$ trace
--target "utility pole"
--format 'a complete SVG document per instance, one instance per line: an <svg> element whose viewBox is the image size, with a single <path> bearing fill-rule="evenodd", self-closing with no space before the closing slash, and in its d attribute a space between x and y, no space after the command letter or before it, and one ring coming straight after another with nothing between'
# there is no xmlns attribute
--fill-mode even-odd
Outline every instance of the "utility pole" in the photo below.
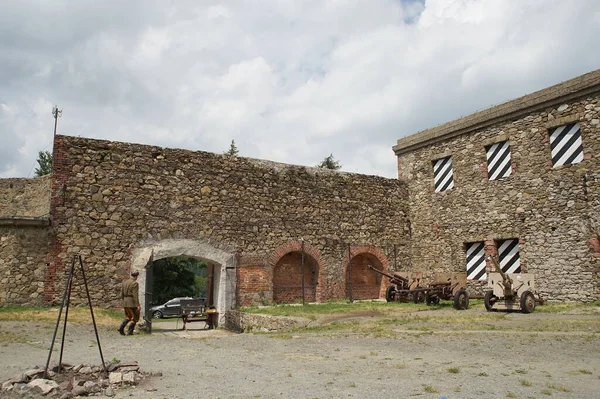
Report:
<svg viewBox="0 0 600 399"><path fill-rule="evenodd" d="M54 106L52 111L55 121L54 129L53 142L56 135L57 125L58 116L59 118L62 114L62 110L59 110L57 106Z"/></svg>

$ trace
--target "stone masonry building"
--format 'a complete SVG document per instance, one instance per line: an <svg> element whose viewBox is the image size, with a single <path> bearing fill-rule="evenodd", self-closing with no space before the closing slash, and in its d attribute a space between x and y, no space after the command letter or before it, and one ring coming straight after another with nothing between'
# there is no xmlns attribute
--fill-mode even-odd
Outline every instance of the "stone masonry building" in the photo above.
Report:
<svg viewBox="0 0 600 399"><path fill-rule="evenodd" d="M598 282L600 187L600 70L402 139L393 147L397 156L399 179L389 179L210 153L56 135L52 176L33 179L0 179L0 305L43 305L60 303L71 262L81 256L94 304L103 307L119 307L119 283L133 270L139 270L142 290L147 292L152 261L180 254L206 260L211 271L214 300L221 323L230 309L251 304L314 302L343 298L368 299L384 297L388 281L367 267L388 271L422 271L426 280L439 271L468 271L470 290L479 294L489 270L484 254L498 254L505 270L534 273L538 290L545 299L561 301L590 301L600 299ZM74 304L86 301L81 279L75 278L72 294Z"/></svg>
<svg viewBox="0 0 600 399"><path fill-rule="evenodd" d="M492 265L486 264L486 255L498 255L504 271L533 273L537 290L546 300L589 301L599 299L600 219L600 69L568 81L398 140L394 150L397 156L399 179L408 184L411 231L410 257L414 270L449 269L453 271L467 271L472 289L484 283Z"/></svg>

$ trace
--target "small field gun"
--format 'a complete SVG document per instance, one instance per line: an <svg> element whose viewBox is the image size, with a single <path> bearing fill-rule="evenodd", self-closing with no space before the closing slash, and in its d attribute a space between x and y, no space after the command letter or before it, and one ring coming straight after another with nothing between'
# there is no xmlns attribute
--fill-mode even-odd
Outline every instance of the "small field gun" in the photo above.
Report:
<svg viewBox="0 0 600 399"><path fill-rule="evenodd" d="M386 291L386 299L388 302L395 301L414 301L417 293L411 291L419 287L420 279L420 273L416 272L408 273L410 272L395 272L391 274L378 269L368 264L368 268L377 273L389 278L390 284Z"/></svg>
<svg viewBox="0 0 600 399"><path fill-rule="evenodd" d="M485 293L484 300L484 304L487 311L492 311L498 308L506 310L519 310L525 313L531 313L535 308L536 301L534 294L534 278L532 274L523 273L511 274L504 272L494 256L488 255L487 259L493 266L495 271L488 274L488 286L489 290Z"/></svg>

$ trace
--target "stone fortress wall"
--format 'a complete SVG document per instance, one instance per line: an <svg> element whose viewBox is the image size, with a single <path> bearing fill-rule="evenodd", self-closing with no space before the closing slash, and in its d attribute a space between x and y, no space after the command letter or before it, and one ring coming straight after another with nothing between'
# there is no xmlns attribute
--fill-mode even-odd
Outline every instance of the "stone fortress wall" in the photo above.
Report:
<svg viewBox="0 0 600 399"><path fill-rule="evenodd" d="M487 254L497 254L502 240L516 240L522 271L534 274L536 287L543 297L550 300L589 301L599 299L600 241L600 70L399 140L394 149L397 155L399 178L408 184L411 228L411 261L413 269L435 271L441 270L464 271L467 266L467 251L473 243L482 243ZM553 165L550 135L554 130L567 125L575 128L579 126L582 149L581 157L575 164ZM508 143L511 162L510 174L504 178L490 180L487 148L501 142ZM435 192L434 162L450 158L454 188ZM483 285L472 279L471 288ZM491 264L486 264L487 272L491 271Z"/></svg>
<svg viewBox="0 0 600 399"><path fill-rule="evenodd" d="M49 248L49 238L50 186L51 180L50 175L34 179L20 178L0 179L0 303L42 305L44 301L44 278L46 270L46 261Z"/></svg>
<svg viewBox="0 0 600 399"><path fill-rule="evenodd" d="M154 260L171 255L192 255L218 265L220 297L234 296L234 302L241 304L270 303L278 296L280 302L298 301L301 290L301 253L304 248L307 298L316 301L347 297L349 288L345 283L351 257L353 263L354 296L380 296L381 278L374 282L365 265L371 264L382 269L392 267L392 259L407 259L408 250L407 195L405 184L396 180L217 154L72 137L58 135L55 140L50 212L51 228L37 231L50 244L40 247L41 252L47 249L45 258L34 257L40 267L25 280L2 285L6 304L35 304L27 293L27 285L33 281L42 286L44 303L58 303L63 292L65 276L74 255L82 255L93 301L104 306L119 306L118 284L131 270L146 267L146 260L140 263L139 254L146 250ZM76 279L73 288L74 303L85 298L81 281ZM291 273L296 276L289 281L284 280ZM6 258L6 247L0 257Z"/></svg>

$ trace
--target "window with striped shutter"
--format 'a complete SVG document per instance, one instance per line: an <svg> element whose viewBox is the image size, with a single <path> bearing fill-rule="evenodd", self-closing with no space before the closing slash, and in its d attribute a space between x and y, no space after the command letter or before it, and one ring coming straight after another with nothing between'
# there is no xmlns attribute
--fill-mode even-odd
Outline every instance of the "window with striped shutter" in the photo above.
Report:
<svg viewBox="0 0 600 399"><path fill-rule="evenodd" d="M549 130L550 138L551 154L553 167L559 167L559 166L579 163L583 161L583 147L580 127L579 123L575 122L569 124L557 127Z"/></svg>
<svg viewBox="0 0 600 399"><path fill-rule="evenodd" d="M450 156L437 160L433 162L434 176L434 182L435 192L439 192L444 191L450 189L454 187L453 179L452 160Z"/></svg>
<svg viewBox="0 0 600 399"><path fill-rule="evenodd" d="M470 280L487 280L486 266L484 246L484 242L475 242L473 243L466 243L466 262L467 278Z"/></svg>
<svg viewBox="0 0 600 399"><path fill-rule="evenodd" d="M500 266L505 273L521 273L520 260L519 254L518 239L510 239L506 240L498 241L497 243L499 262Z"/></svg>
<svg viewBox="0 0 600 399"><path fill-rule="evenodd" d="M505 178L511 175L511 158L510 147L507 140L502 142L496 143L486 148L488 175L489 180L495 180Z"/></svg>

